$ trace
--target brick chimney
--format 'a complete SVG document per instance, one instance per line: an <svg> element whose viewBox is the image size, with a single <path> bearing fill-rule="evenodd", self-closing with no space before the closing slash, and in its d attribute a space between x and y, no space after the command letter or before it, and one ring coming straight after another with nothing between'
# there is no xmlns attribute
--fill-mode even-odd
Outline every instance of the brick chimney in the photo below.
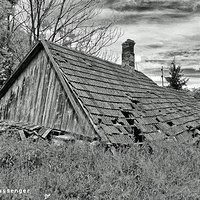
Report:
<svg viewBox="0 0 200 200"><path fill-rule="evenodd" d="M135 61L134 46L136 44L135 41L128 39L122 44L122 66L124 67L128 67L135 70Z"/></svg>

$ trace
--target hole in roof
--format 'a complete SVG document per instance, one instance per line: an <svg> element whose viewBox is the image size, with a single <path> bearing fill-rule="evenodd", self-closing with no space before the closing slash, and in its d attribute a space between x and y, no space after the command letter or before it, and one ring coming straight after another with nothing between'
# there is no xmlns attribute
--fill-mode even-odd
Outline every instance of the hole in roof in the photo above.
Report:
<svg viewBox="0 0 200 200"><path fill-rule="evenodd" d="M159 123L160 121L157 116L156 119Z"/></svg>
<svg viewBox="0 0 200 200"><path fill-rule="evenodd" d="M199 132L198 128L196 128L193 133L192 136L193 138L198 137L200 136L200 132Z"/></svg>
<svg viewBox="0 0 200 200"><path fill-rule="evenodd" d="M112 120L111 120L113 124L117 124L118 119L116 118Z"/></svg>
<svg viewBox="0 0 200 200"><path fill-rule="evenodd" d="M65 58L65 60L64 58L65 62L69 63L68 59Z"/></svg>
<svg viewBox="0 0 200 200"><path fill-rule="evenodd" d="M98 118L98 124L101 124L102 123L102 119L100 118Z"/></svg>
<svg viewBox="0 0 200 200"><path fill-rule="evenodd" d="M127 111L121 111L122 113L125 117L125 118L129 118L131 113Z"/></svg>
<svg viewBox="0 0 200 200"><path fill-rule="evenodd" d="M127 121L130 125L134 125L134 119L129 118L128 120L127 118Z"/></svg>
<svg viewBox="0 0 200 200"><path fill-rule="evenodd" d="M157 130L160 130L158 126L156 125L154 125Z"/></svg>
<svg viewBox="0 0 200 200"><path fill-rule="evenodd" d="M121 133L122 133L122 130L117 126L115 126L116 129ZM116 134L117 134L117 133L116 132Z"/></svg>
<svg viewBox="0 0 200 200"><path fill-rule="evenodd" d="M198 136L199 135L195 132L192 134L192 138L194 138Z"/></svg>
<svg viewBox="0 0 200 200"><path fill-rule="evenodd" d="M124 125L124 123L119 121L118 123L121 125Z"/></svg>
<svg viewBox="0 0 200 200"><path fill-rule="evenodd" d="M127 111L121 111L122 113L125 117L127 121L130 125L134 125L134 119L132 118L133 116L133 114Z"/></svg>
<svg viewBox="0 0 200 200"><path fill-rule="evenodd" d="M170 121L171 122L167 122L167 123L169 126L173 126L174 124L174 123Z"/></svg>
<svg viewBox="0 0 200 200"><path fill-rule="evenodd" d="M132 109L135 109L134 104L131 103L130 106L131 104Z"/></svg>
<svg viewBox="0 0 200 200"><path fill-rule="evenodd" d="M131 102L137 105L139 103L141 102L135 99L131 99Z"/></svg>
<svg viewBox="0 0 200 200"><path fill-rule="evenodd" d="M162 112L160 109L159 112Z"/></svg>
<svg viewBox="0 0 200 200"><path fill-rule="evenodd" d="M135 138L135 140L136 144L138 142L144 142L145 138L144 135L141 135L141 130L139 129L135 126L134 125L133 130Z"/></svg>
<svg viewBox="0 0 200 200"><path fill-rule="evenodd" d="M191 130L193 127L190 125L186 125L186 128L188 128L188 130Z"/></svg>

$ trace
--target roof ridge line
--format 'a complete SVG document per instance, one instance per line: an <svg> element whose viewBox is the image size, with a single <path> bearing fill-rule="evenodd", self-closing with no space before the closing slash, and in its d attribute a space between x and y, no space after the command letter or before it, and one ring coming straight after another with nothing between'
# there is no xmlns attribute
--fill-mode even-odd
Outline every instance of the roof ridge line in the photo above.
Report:
<svg viewBox="0 0 200 200"><path fill-rule="evenodd" d="M76 52L77 53L79 53L85 56L88 56L92 58L97 59L101 61L116 65L117 66L121 67L121 65L113 62L111 61L109 61L105 59L92 55L89 54L82 51L81 51L71 48L64 46L61 45L51 41L45 40L45 42L58 46L64 49L65 49Z"/></svg>

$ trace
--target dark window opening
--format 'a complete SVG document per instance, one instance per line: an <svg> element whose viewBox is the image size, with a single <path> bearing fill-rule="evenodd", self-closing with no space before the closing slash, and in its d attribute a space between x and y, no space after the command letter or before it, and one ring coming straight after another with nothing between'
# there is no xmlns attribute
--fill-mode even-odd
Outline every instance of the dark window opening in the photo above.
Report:
<svg viewBox="0 0 200 200"><path fill-rule="evenodd" d="M173 126L174 125L173 122L169 121L171 122L167 122L167 123L169 126Z"/></svg>

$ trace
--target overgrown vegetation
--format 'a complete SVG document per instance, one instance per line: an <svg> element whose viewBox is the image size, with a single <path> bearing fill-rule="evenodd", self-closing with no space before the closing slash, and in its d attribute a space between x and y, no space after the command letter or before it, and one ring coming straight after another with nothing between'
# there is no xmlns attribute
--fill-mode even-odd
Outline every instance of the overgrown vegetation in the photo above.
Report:
<svg viewBox="0 0 200 200"><path fill-rule="evenodd" d="M82 146L72 145L56 147L44 141L33 142L29 141L21 141L16 137L16 133L12 131L7 131L6 133L2 133L0 137L1 144L0 159L0 189L15 188L30 189L30 194L24 194L13 196L9 194L0 194L0 199L21 199L19 200L28 199L40 200L45 199L45 193L47 199L58 200L67 199L98 200L115 199L126 200L138 200L144 199L153 200L164 200L199 199L200 193L200 158L200 151L198 147L194 147L188 144L168 142L158 142L148 143L140 147L136 146L131 148L125 153L120 153L116 158L108 152L101 150L92 152L88 145Z"/></svg>

